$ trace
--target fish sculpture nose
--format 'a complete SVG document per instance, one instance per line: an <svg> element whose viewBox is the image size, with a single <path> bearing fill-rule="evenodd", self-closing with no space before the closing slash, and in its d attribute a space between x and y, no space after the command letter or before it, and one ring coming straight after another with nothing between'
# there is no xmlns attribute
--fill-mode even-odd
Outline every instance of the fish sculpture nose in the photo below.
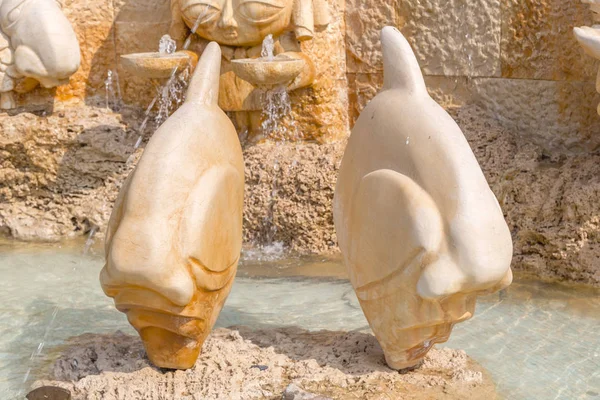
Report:
<svg viewBox="0 0 600 400"><path fill-rule="evenodd" d="M24 76L36 79L45 87L52 87L66 83L69 77L77 71L80 65L80 50L76 35L70 23L64 15L54 0L30 0L11 8L11 2L7 2L6 6L0 6L0 19L2 23L2 30L10 37L11 45L14 51L14 61L18 72Z"/></svg>
<svg viewBox="0 0 600 400"><path fill-rule="evenodd" d="M191 301L194 291L194 284L187 270L183 267L175 267L183 264L172 251L168 241L155 240L157 235L151 234L152 230L138 230L134 232L128 232L128 224L123 224L111 240L113 243L108 253L106 266L101 273L100 280L107 294L113 296L121 296L122 307L136 306L142 299L138 298L141 292L143 297L147 297L149 292L159 295L176 306L184 307ZM144 221L131 222L125 221L138 226L143 225ZM131 245L139 240L140 246ZM137 293L132 298L131 293ZM169 264L171 268L164 267ZM162 261L158 264L156 260Z"/></svg>

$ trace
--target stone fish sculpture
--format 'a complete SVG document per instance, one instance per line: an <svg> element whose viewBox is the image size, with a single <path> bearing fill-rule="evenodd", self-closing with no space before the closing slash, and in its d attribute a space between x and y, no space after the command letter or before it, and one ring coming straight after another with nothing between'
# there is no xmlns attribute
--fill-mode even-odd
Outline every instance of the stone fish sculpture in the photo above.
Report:
<svg viewBox="0 0 600 400"><path fill-rule="evenodd" d="M47 88L58 86L67 83L70 76L78 70L80 63L80 51L78 41L70 23L62 12L58 3L54 0L0 0L0 107L5 109L17 106L12 96L13 90L19 93L25 93L36 87L38 83Z"/></svg>
<svg viewBox="0 0 600 400"><path fill-rule="evenodd" d="M217 104L221 54L218 43L212 42L207 47L200 60L189 86L185 102L157 131L150 140L137 166L127 179L116 202L108 227L106 239L106 264L99 277L105 294L113 298L118 310L127 314L128 320L140 334L150 360L158 367L184 369L192 367L228 295L236 273L242 242L242 218L244 183L244 168L241 148L234 126Z"/></svg>
<svg viewBox="0 0 600 400"><path fill-rule="evenodd" d="M504 288L511 283L512 240L502 212L462 132L450 116L429 96L417 61L407 41L397 29L387 26L381 33L384 64L384 85L382 91L365 107L352 131L342 162L334 198L334 218L338 240L351 281L369 323L384 351L387 363L391 368L402 369L417 365L433 345L447 340L454 324L467 320L474 314L476 296Z"/></svg>
<svg viewBox="0 0 600 400"><path fill-rule="evenodd" d="M595 24L591 27L584 26L582 27L574 27L574 33L577 40L585 52L585 53L594 58L600 60L600 25ZM582 3L589 4L591 10L593 14L594 23L600 22L600 0L582 0ZM600 70L599 68L596 83L596 89L599 94L600 92ZM600 104L597 109L598 114L600 114Z"/></svg>

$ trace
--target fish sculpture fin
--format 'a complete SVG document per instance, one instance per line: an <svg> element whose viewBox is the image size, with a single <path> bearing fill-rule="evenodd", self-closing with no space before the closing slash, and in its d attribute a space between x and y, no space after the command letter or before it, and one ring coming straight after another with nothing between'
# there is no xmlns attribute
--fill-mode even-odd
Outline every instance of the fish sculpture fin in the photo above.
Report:
<svg viewBox="0 0 600 400"><path fill-rule="evenodd" d="M195 278L197 286L210 291L222 289L233 277L241 250L243 189L243 177L239 177L239 172L231 166L217 166L206 171L191 190L183 210L179 236L182 253L186 259ZM232 211L239 215L231 216Z"/></svg>
<svg viewBox="0 0 600 400"><path fill-rule="evenodd" d="M217 105L218 101L221 61L221 51L219 45L215 42L210 42L206 47L200 58L188 87L185 103L198 103L212 105Z"/></svg>
<svg viewBox="0 0 600 400"><path fill-rule="evenodd" d="M351 232L347 250L348 264L353 266L350 272L350 278L359 298L366 300L385 296L399 289L402 281L407 281L406 276L414 273L419 274L423 264L438 253L443 239L443 224L439 210L430 195L414 181L408 177L395 171L382 169L370 173L363 177L351 208L348 228Z"/></svg>
<svg viewBox="0 0 600 400"><path fill-rule="evenodd" d="M428 94L422 73L416 57L407 40L397 28L389 26L381 30L381 38L384 69L384 79L383 90L392 89L401 89L417 93Z"/></svg>

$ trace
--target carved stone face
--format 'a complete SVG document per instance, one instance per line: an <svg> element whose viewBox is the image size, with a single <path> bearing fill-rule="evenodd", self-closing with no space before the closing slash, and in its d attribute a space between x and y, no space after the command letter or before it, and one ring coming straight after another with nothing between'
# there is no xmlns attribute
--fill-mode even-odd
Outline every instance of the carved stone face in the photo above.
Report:
<svg viewBox="0 0 600 400"><path fill-rule="evenodd" d="M201 37L212 40L224 45L235 46L244 46L259 45L267 34L280 35L290 24L294 0L182 0L181 9L186 25L192 29L197 26L196 33Z"/></svg>

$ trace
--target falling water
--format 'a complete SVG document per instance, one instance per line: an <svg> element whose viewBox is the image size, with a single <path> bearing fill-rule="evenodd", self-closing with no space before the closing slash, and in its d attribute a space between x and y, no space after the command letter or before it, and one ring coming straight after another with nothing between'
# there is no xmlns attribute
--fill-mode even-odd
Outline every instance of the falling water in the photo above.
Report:
<svg viewBox="0 0 600 400"><path fill-rule="evenodd" d="M268 34L264 39L262 43L261 56L262 58L266 58L269 61L273 61L274 57L274 42L272 34Z"/></svg>
<svg viewBox="0 0 600 400"><path fill-rule="evenodd" d="M263 120L261 127L263 134L268 137L275 140L284 141L288 138L290 131L281 123L287 118L289 122L289 127L295 133L296 127L295 121L292 115L291 102L290 97L285 86L279 86L266 92L264 108L262 112L263 116ZM295 138L295 134L291 136Z"/></svg>
<svg viewBox="0 0 600 400"><path fill-rule="evenodd" d="M185 99L185 94L190 74L190 67L188 66L181 74L177 75L178 68L176 66L172 71L170 77L165 85L159 89L157 95L155 96L146 110L144 119L138 130L139 135L134 146L134 152L138 149L143 141L146 126L150 117L151 111L157 102L159 103L159 110L154 122L160 125L171 113L175 109L181 105ZM164 54L173 54L176 50L176 43L168 34L162 36L159 43L159 53ZM205 15L208 10L208 6L205 6L203 12L199 13L198 17L191 31L183 45L182 50L187 50L190 46L192 37L197 30ZM129 164L133 161L133 153L126 162Z"/></svg>
<svg viewBox="0 0 600 400"><path fill-rule="evenodd" d="M116 72L112 70L108 70L107 77L104 82L105 86L105 93L106 109L116 111L120 108L121 104L121 95L120 86L118 80L118 76Z"/></svg>
<svg viewBox="0 0 600 400"><path fill-rule="evenodd" d="M84 246L83 255L87 255L90 249L94 243L95 241L95 235L97 231L97 227L93 226L90 231L87 239Z"/></svg>
<svg viewBox="0 0 600 400"><path fill-rule="evenodd" d="M108 70L107 75L107 77L104 83L105 83L106 105L106 110L111 109L111 101L114 97L115 95L113 85L113 72L112 70Z"/></svg>
<svg viewBox="0 0 600 400"><path fill-rule="evenodd" d="M182 104L185 99L185 95L190 73L190 68L187 68L179 74L172 74L167 83L160 90L159 97L158 95L159 109L155 117L155 121L157 125L161 125L171 114L176 109Z"/></svg>
<svg viewBox="0 0 600 400"><path fill-rule="evenodd" d="M162 54L173 54L176 50L176 42L170 37L171 36L167 34L162 36L159 42L159 53Z"/></svg>
<svg viewBox="0 0 600 400"><path fill-rule="evenodd" d="M298 136L296 123L292 114L291 100L286 87L282 85L266 91L264 102L264 107L262 111L263 121L261 125L261 129L264 136L274 140L279 147L288 140L295 140ZM275 242L275 238L277 233L277 226L274 220L276 200L279 192L279 180L278 176L282 173L280 163L278 158L276 158L273 167L273 179L269 202L267 209L267 213L264 219L264 223L266 227L266 242L263 246L263 249L276 248L281 250L284 245L280 242ZM263 40L261 53L261 57L271 62L274 58L274 43L272 35L269 35ZM282 250L278 254L283 255Z"/></svg>

